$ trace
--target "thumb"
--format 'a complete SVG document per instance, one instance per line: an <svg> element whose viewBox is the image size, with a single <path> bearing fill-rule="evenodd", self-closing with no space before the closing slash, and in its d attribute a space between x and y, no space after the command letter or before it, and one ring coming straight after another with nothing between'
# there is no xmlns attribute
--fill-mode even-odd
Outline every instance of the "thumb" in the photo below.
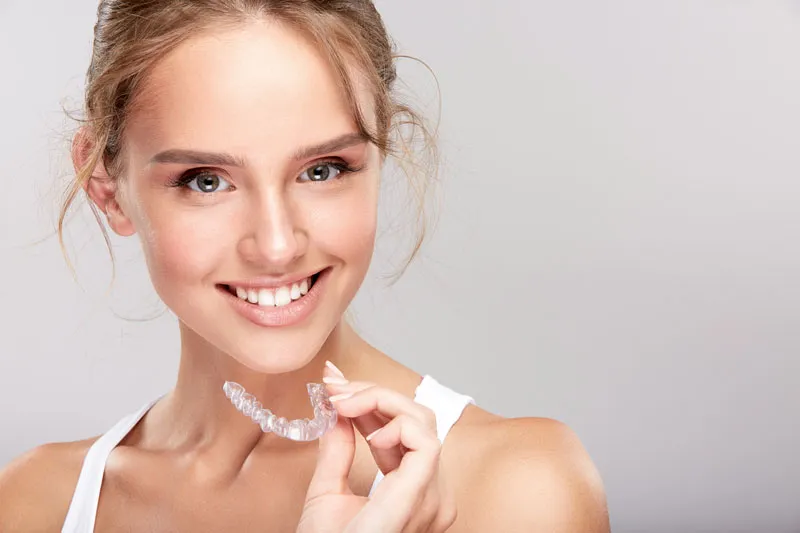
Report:
<svg viewBox="0 0 800 533"><path fill-rule="evenodd" d="M327 433L319 439L319 452L315 470L307 492L306 502L323 495L338 494L352 494L348 481L348 477L354 460L355 452L355 436L351 419L339 415L336 425Z"/></svg>

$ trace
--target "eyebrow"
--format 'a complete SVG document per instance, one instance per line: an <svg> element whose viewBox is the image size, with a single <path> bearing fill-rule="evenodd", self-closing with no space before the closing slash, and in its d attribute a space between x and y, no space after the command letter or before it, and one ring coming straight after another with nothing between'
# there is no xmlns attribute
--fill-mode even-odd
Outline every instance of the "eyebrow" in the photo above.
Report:
<svg viewBox="0 0 800 533"><path fill-rule="evenodd" d="M221 166L242 167L246 166L246 160L238 156L230 154L181 149L172 149L160 152L151 158L150 163L205 165L210 166ZM332 152L367 142L367 137L359 132L345 134L325 142L315 145L301 148L292 155L293 160L300 160L327 153Z"/></svg>

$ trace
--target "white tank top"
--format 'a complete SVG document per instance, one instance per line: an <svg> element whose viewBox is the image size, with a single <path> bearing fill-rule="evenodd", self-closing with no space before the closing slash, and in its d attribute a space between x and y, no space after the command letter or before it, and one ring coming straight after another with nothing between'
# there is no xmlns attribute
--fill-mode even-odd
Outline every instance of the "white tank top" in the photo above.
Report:
<svg viewBox="0 0 800 533"><path fill-rule="evenodd" d="M61 533L93 533L102 482L106 462L111 452L145 415L157 400L153 400L134 413L125 417L93 443L85 457L73 497ZM458 393L442 385L427 374L415 390L415 401L433 410L436 416L438 438L442 444L451 428L460 417L467 405L475 403L473 398ZM370 496L383 478L383 473L379 470L370 490Z"/></svg>

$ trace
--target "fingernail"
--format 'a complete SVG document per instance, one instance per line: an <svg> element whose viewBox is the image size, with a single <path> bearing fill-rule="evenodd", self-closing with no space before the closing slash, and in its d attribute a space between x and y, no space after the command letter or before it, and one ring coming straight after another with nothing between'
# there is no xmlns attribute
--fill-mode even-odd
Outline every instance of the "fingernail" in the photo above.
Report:
<svg viewBox="0 0 800 533"><path fill-rule="evenodd" d="M351 397L354 393L352 392L350 393L346 393L333 396L329 398L329 401L334 402L346 399Z"/></svg>
<svg viewBox="0 0 800 533"><path fill-rule="evenodd" d="M328 366L334 373L343 378L345 377L343 373L330 361L326 359L326 366Z"/></svg>
<svg viewBox="0 0 800 533"><path fill-rule="evenodd" d="M347 379L336 377L324 376L322 379L323 382L327 384L344 385L349 384L349 381Z"/></svg>
<svg viewBox="0 0 800 533"><path fill-rule="evenodd" d="M379 432L384 428L380 428L376 430L372 432L372 433L365 437L367 441L369 441Z"/></svg>

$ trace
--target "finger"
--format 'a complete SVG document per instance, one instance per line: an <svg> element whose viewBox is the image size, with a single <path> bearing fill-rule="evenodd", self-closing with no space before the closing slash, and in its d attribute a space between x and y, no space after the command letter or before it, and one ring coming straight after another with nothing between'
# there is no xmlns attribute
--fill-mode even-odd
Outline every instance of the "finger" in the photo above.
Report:
<svg viewBox="0 0 800 533"><path fill-rule="evenodd" d="M390 472L398 467L403 454L405 450L398 447L386 449L377 450L371 447L370 450L377 465L383 474ZM375 411L373 411L366 414L352 418L353 424L360 434L366 437L385 426L390 420L390 419ZM329 392L336 394L340 394L346 392L353 392L366 389L375 385L367 382L347 382L347 384L337 383L332 382L327 384Z"/></svg>
<svg viewBox="0 0 800 533"><path fill-rule="evenodd" d="M438 463L441 446L438 438L427 429L421 426L417 420L404 414L398 416L381 429L372 435L369 442L371 447L379 450L403 447L407 450L402 459L402 464L397 466L410 465L409 474L413 476L418 474L435 473L434 466ZM421 478L420 483L427 483L429 478Z"/></svg>
<svg viewBox="0 0 800 533"><path fill-rule="evenodd" d="M352 494L348 481L348 476L354 460L355 452L355 434L350 420L343 417L338 417L336 425L319 439L319 452L315 470L307 492L306 502L323 495L332 494Z"/></svg>
<svg viewBox="0 0 800 533"><path fill-rule="evenodd" d="M423 498L417 505L412 518L406 525L406 530L414 532L441 533L448 530L455 522L457 510L453 493L444 481L442 468L438 468Z"/></svg>
<svg viewBox="0 0 800 533"><path fill-rule="evenodd" d="M385 425L390 419L376 412L372 412L352 419L357 430L365 437ZM324 379L327 390L331 396L341 395L346 393L359 391L374 386L374 383L362 382L350 382L343 378L335 377L332 379L341 379L345 383L335 382L329 382L330 377L326 376Z"/></svg>
<svg viewBox="0 0 800 533"><path fill-rule="evenodd" d="M382 427L365 436L370 445L370 451L380 471L385 475L397 469L400 465L403 457L407 450L402 445L398 445L387 447L376 447L371 444L370 439L373 435L382 431Z"/></svg>
<svg viewBox="0 0 800 533"><path fill-rule="evenodd" d="M400 446L393 447L385 449L378 449L370 446L370 451L378 467L383 474L390 472L398 467L403 455L406 450ZM373 412L368 414L351 419L355 427L365 439L381 429L391 421L378 413Z"/></svg>
<svg viewBox="0 0 800 533"><path fill-rule="evenodd" d="M423 426L435 431L436 427L435 415L432 410L416 402L410 398L398 392L388 388L374 385L359 389L356 382L344 395L337 395L330 398L338 412L344 416L354 418L376 411L387 418L392 419L402 414L406 414L414 418Z"/></svg>
<svg viewBox="0 0 800 533"><path fill-rule="evenodd" d="M371 412L358 417L354 418L354 423L361 433L366 436L385 425L390 419L376 412ZM329 377L324 378L329 395L334 397L338 395L357 392L375 386L373 383L365 382L350 382L338 377L332 379L342 379L344 383L336 382L328 382Z"/></svg>
<svg viewBox="0 0 800 533"><path fill-rule="evenodd" d="M371 440L371 445L379 448L395 447L400 443L409 450L402 458L399 468L386 475L385 479L380 483L361 513L368 524L379 526L377 530L401 530L414 516L429 490L432 480L437 476L441 446L438 439L414 419L407 415L399 415L376 434Z"/></svg>

